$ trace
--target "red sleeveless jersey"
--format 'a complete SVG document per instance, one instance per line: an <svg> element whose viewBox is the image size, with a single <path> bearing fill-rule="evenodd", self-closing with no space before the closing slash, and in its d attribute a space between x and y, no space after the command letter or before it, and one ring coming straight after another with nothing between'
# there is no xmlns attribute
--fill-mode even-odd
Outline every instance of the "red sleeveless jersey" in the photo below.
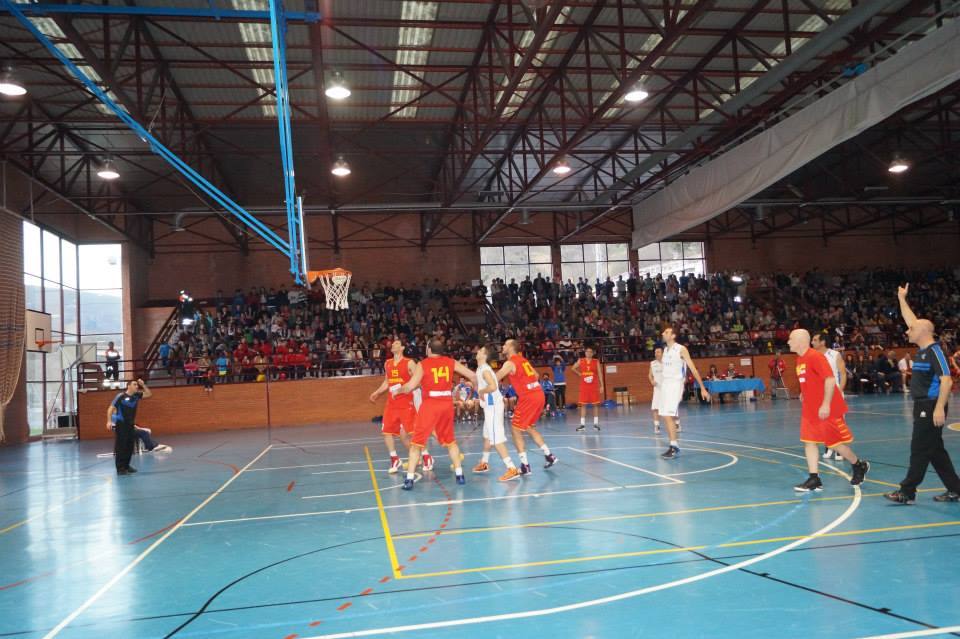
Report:
<svg viewBox="0 0 960 639"><path fill-rule="evenodd" d="M581 384L586 385L593 385L598 383L599 369L598 360L595 359L589 360L582 358L578 362L581 375Z"/></svg>
<svg viewBox="0 0 960 639"><path fill-rule="evenodd" d="M421 383L423 401L430 399L434 400L441 399L446 401L452 405L452 392L454 375L455 361L451 358L443 356L425 357L420 363L423 371Z"/></svg>
<svg viewBox="0 0 960 639"><path fill-rule="evenodd" d="M411 377L409 370L410 359L403 357L397 363L392 356L385 364L385 374L387 382L390 388L407 383ZM404 394L396 396L389 395L388 403L393 406L401 406L412 405L413 401L413 394Z"/></svg>
<svg viewBox="0 0 960 639"><path fill-rule="evenodd" d="M513 363L515 368L514 372L508 375L509 379L519 398L543 392L539 382L539 376L535 368L522 356L517 354L510 357L509 361Z"/></svg>

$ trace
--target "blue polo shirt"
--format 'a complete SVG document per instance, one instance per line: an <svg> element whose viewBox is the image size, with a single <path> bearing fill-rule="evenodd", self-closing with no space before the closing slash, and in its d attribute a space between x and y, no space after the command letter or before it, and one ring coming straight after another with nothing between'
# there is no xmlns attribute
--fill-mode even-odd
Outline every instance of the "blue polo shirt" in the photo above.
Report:
<svg viewBox="0 0 960 639"><path fill-rule="evenodd" d="M123 422L129 424L135 423L136 410L139 402L143 395L139 392L129 395L124 392L118 394L112 402L112 406L116 409L113 418L114 424Z"/></svg>
<svg viewBox="0 0 960 639"><path fill-rule="evenodd" d="M918 350L913 357L913 370L910 382L910 395L915 400L936 400L940 391L940 376L950 376L950 369L943 351L938 343L933 343L927 347Z"/></svg>
<svg viewBox="0 0 960 639"><path fill-rule="evenodd" d="M560 364L555 364L551 366L553 372L555 384L561 385L565 385L565 371L566 365L562 363Z"/></svg>

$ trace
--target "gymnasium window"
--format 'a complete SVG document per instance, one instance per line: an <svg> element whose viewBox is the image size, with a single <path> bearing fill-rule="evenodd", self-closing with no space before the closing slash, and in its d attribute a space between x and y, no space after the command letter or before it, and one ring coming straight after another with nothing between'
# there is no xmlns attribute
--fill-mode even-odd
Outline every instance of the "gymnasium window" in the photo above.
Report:
<svg viewBox="0 0 960 639"><path fill-rule="evenodd" d="M638 273L641 278L649 274L652 278L661 273L665 278L672 274L679 276L683 273L701 275L706 273L703 242L661 242L648 245L638 250Z"/></svg>
<svg viewBox="0 0 960 639"><path fill-rule="evenodd" d="M560 249L561 257L561 272L564 283L570 280L576 285L579 278L583 278L592 285L599 279L604 282L608 277L615 282L622 275L625 280L629 277L630 268L629 261L629 245L625 243L596 243L594 244L581 244L561 245Z"/></svg>
<svg viewBox="0 0 960 639"><path fill-rule="evenodd" d="M514 245L512 246L497 246L481 247L481 279L488 289L492 280L498 278L509 284L511 279L515 279L518 284L529 276L533 281L539 274L548 279L552 278L552 264L551 249L549 245Z"/></svg>
<svg viewBox="0 0 960 639"><path fill-rule="evenodd" d="M123 328L121 244L89 244L79 246L80 282L80 298L82 339L82 343L97 343L98 359L103 359L108 343L112 341L124 360Z"/></svg>
<svg viewBox="0 0 960 639"><path fill-rule="evenodd" d="M108 341L113 341L119 351L123 354L121 244L78 245L29 222L23 222L23 263L26 309L48 313L51 317L51 339L70 343L98 343L98 355L102 360ZM29 427L32 435L39 435L52 414L65 409L63 379L59 351L54 347L52 353L27 352L26 373Z"/></svg>
<svg viewBox="0 0 960 639"><path fill-rule="evenodd" d="M76 343L80 336L77 245L29 222L23 222L23 263L26 309L48 313L51 317L52 340ZM42 433L44 421L50 413L63 410L64 402L59 354L54 348L54 353L28 352L26 372L28 407L28 421L32 436Z"/></svg>

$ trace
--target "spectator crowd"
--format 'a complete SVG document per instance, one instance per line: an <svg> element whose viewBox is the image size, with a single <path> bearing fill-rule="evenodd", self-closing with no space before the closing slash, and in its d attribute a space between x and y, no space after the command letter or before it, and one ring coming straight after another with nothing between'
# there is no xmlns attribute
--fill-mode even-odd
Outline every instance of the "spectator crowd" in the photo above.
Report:
<svg viewBox="0 0 960 639"><path fill-rule="evenodd" d="M842 275L812 271L802 274L733 274L649 276L573 282L537 277L520 282L495 280L489 286L441 286L437 280L417 286L363 285L352 288L347 311L326 310L322 290L250 288L182 307L181 328L170 342L160 346L160 369L210 387L219 382L282 379L381 372L394 337L406 342L408 356L423 357L423 346L432 336L443 336L452 355L469 362L475 346L514 337L523 342L526 356L535 364L551 364L557 356L572 364L585 345L594 345L601 359L607 361L652 360L662 326L670 324L694 357L761 354L784 350L789 332L799 326L824 333L832 347L844 350L852 385L886 390L899 373L898 389L902 383L901 363L888 355L888 348L906 345L896 299L896 285L911 282L912 303L934 322L947 352L954 355L960 304L960 274L955 270L912 272L877 269ZM462 323L455 309L467 299L486 314L487 322L478 326Z"/></svg>

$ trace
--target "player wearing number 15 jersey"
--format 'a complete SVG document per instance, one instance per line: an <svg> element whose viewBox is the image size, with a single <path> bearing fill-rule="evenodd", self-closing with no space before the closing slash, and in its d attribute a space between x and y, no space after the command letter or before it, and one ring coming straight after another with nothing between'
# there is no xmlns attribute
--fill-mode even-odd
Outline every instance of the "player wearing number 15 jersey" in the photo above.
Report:
<svg viewBox="0 0 960 639"><path fill-rule="evenodd" d="M518 396L518 403L512 419L513 438L521 461L520 475L528 475L531 471L525 449L524 433L528 433L544 453L546 462L543 468L549 468L557 462L557 457L553 455L535 426L545 406L545 396L539 382L539 376L536 370L518 351L517 341L509 338L502 347L502 352L505 362L497 374L498 381L509 375L510 382Z"/></svg>
<svg viewBox="0 0 960 639"><path fill-rule="evenodd" d="M588 346L585 350L585 357L578 360L572 368L573 372L580 377L579 396L578 402L580 414L580 424L577 430L582 432L585 428L586 410L587 405L593 406L593 425L596 430L600 431L599 420L599 407L601 403L601 398L604 390L602 377L598 360L594 359L594 350Z"/></svg>
<svg viewBox="0 0 960 639"><path fill-rule="evenodd" d="M473 372L458 362L445 355L446 346L441 339L435 338L428 343L426 350L427 357L416 366L410 380L395 391L394 396L412 393L417 387L422 389L422 399L411 440L409 465L403 489L410 491L413 487L416 468L422 451L432 433L440 444L446 447L455 467L456 480L458 484L465 484L461 462L461 454L455 438L454 425L454 409L452 398L454 374L461 375L476 384L476 377Z"/></svg>

